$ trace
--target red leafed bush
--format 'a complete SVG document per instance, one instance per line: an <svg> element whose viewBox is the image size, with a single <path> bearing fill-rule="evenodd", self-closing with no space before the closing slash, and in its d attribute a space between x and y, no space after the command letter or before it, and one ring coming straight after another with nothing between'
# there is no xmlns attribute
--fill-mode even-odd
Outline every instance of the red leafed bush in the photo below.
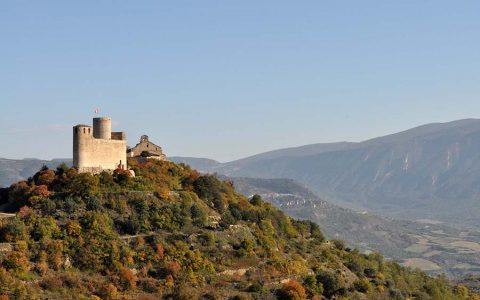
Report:
<svg viewBox="0 0 480 300"><path fill-rule="evenodd" d="M174 277L179 274L179 273L181 270L181 266L178 262L174 261L173 261L166 263L166 273Z"/></svg>
<svg viewBox="0 0 480 300"><path fill-rule="evenodd" d="M32 210L31 208L27 206L22 206L24 207L21 207L18 213L18 214L22 219L27 217L31 214Z"/></svg>
<svg viewBox="0 0 480 300"><path fill-rule="evenodd" d="M34 196L40 196L46 198L47 198L50 196L50 192L48 191L48 187L45 185L38 185L33 189L32 194Z"/></svg>

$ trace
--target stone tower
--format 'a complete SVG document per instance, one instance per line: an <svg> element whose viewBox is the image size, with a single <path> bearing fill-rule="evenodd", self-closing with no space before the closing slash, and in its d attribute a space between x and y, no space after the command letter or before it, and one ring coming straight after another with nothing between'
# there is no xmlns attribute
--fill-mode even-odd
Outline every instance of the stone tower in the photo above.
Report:
<svg viewBox="0 0 480 300"><path fill-rule="evenodd" d="M99 173L103 171L111 171L118 168L127 169L127 162L126 151L127 147L126 136L124 132L111 132L111 118L100 117L93 119L93 126L83 125L77 125L73 127L73 166L77 168L80 172Z"/></svg>

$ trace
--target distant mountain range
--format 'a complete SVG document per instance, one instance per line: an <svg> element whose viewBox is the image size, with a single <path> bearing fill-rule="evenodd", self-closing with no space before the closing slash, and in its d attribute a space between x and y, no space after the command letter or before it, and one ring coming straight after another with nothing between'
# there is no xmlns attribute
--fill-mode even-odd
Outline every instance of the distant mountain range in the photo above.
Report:
<svg viewBox="0 0 480 300"><path fill-rule="evenodd" d="M40 160L38 159L24 159L20 160L0 158L0 187L4 186L8 186L14 182L24 179L30 176L39 170L42 166L46 165L50 168L55 168L63 162L65 162L70 165L72 161L69 159Z"/></svg>
<svg viewBox="0 0 480 300"><path fill-rule="evenodd" d="M478 216L480 212L480 119L467 119L446 123L435 123L418 127L402 132L357 143L346 142L310 145L273 151L226 163L222 163L197 158L173 157L172 160L187 163L206 172L215 172L232 177L287 178L295 179L313 190L330 202L353 208L364 209L384 215L411 219L426 218L479 226Z"/></svg>

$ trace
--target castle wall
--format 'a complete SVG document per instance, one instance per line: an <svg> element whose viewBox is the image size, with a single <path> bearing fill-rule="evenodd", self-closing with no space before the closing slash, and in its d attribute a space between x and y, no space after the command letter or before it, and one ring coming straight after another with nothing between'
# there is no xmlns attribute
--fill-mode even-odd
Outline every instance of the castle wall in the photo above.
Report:
<svg viewBox="0 0 480 300"><path fill-rule="evenodd" d="M125 132L112 132L111 135L111 139L114 140L126 140L126 136Z"/></svg>
<svg viewBox="0 0 480 300"><path fill-rule="evenodd" d="M81 172L99 173L103 170L113 170L120 167L126 169L127 165L127 157L126 153L127 143L124 133L114 133L113 135L116 139L112 139L112 131L107 133L105 128L109 129L107 124L107 126L92 127L84 125L78 125L73 128L73 161L74 165ZM95 138L95 134L100 134L100 136L108 136L108 139ZM97 128L97 132L95 132L95 128Z"/></svg>
<svg viewBox="0 0 480 300"><path fill-rule="evenodd" d="M116 169L120 167L126 168L126 141L122 140L108 140L88 138L80 140L80 144L82 145L84 150L82 152L83 160L78 166L79 170L82 168L87 167L91 168L100 167L104 169Z"/></svg>

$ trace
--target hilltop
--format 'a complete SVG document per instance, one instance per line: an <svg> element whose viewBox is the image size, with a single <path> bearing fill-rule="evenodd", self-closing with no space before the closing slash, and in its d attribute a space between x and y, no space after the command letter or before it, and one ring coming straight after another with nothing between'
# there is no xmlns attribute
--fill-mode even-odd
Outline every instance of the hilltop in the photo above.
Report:
<svg viewBox="0 0 480 300"><path fill-rule="evenodd" d="M0 234L2 254L0 272L0 295L5 299L280 299L334 298L339 299L403 299L408 298L435 299L477 299L462 286L452 287L444 277L433 278L418 270L414 271L382 258L379 254L364 255L353 249L348 248L339 240L326 241L318 225L310 221L294 220L264 201L257 194L249 199L235 192L232 183L210 175L202 175L183 164L148 160L143 163L129 162L138 177L131 177L124 171L118 170L112 175L104 172L98 175L78 174L76 170L63 165L54 170L44 168L26 180L0 190L0 201L5 209L16 213L15 217L1 219Z"/></svg>

